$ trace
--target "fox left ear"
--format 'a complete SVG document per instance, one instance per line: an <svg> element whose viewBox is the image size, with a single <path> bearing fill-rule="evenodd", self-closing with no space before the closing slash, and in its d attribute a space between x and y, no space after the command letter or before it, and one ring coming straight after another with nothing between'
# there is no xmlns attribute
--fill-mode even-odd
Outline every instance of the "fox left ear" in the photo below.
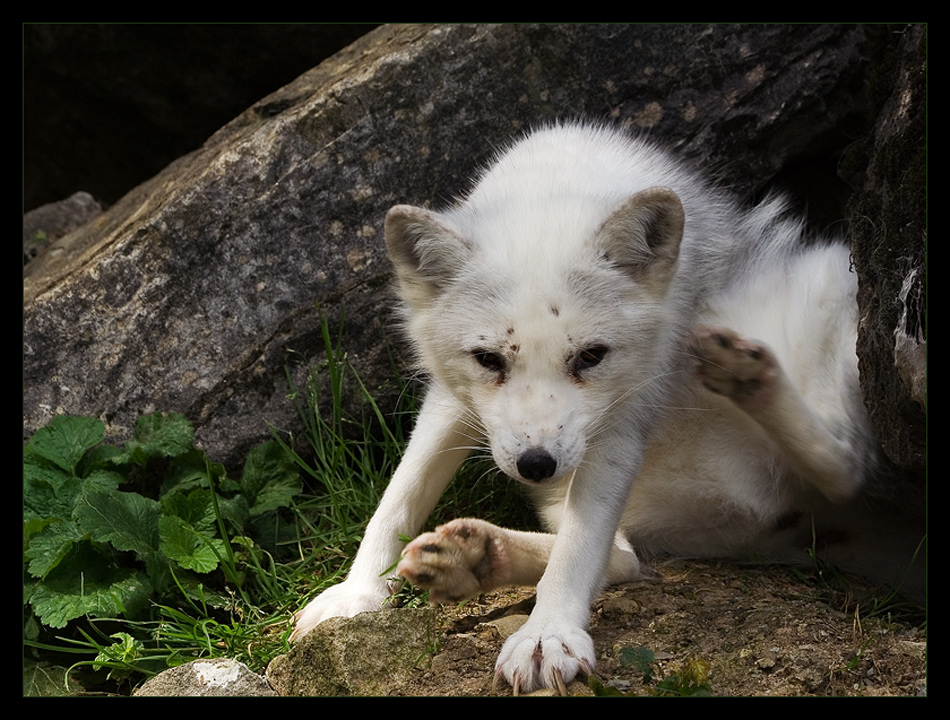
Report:
<svg viewBox="0 0 950 720"><path fill-rule="evenodd" d="M668 283L674 273L685 223L685 213L679 197L672 189L661 187L655 187L637 193L624 202L601 226L597 234L597 241L606 259L640 282Z"/></svg>

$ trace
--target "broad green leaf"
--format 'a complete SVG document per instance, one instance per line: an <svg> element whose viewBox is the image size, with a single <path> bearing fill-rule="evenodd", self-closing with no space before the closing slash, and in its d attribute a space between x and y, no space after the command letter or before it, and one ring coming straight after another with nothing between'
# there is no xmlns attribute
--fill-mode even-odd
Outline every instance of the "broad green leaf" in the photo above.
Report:
<svg viewBox="0 0 950 720"><path fill-rule="evenodd" d="M83 477L81 491L84 495L93 492L110 493L116 491L118 488L126 479L123 475L113 470L101 469L94 469Z"/></svg>
<svg viewBox="0 0 950 720"><path fill-rule="evenodd" d="M161 540L160 550L169 558L173 560L183 568L205 573L215 570L219 563L218 557L224 552L224 543L220 540L203 535L180 518L173 516L162 516L159 521Z"/></svg>
<svg viewBox="0 0 950 720"><path fill-rule="evenodd" d="M57 518L25 518L24 521L23 531L24 535L24 547L28 546L29 538L32 536L40 532L50 524L57 521Z"/></svg>
<svg viewBox="0 0 950 720"><path fill-rule="evenodd" d="M70 691L67 686L70 685L74 688L82 689L75 680L71 678L69 669L46 662L38 662L25 658L23 662L23 697L57 697L70 695Z"/></svg>
<svg viewBox="0 0 950 720"><path fill-rule="evenodd" d="M104 437L104 424L96 418L65 416L57 416L45 427L37 430L27 443L25 453L27 457L34 455L50 462L68 473L75 475L77 466L85 453L100 443Z"/></svg>
<svg viewBox="0 0 950 720"><path fill-rule="evenodd" d="M619 657L622 667L632 667L637 670L643 672L648 672L651 668L656 659L654 651L644 646L636 646L632 647L625 647L620 650Z"/></svg>
<svg viewBox="0 0 950 720"><path fill-rule="evenodd" d="M58 566L61 561L70 553L75 543L81 541L85 535L73 521L55 520L50 522L39 532L29 537L29 543L24 552L25 559L29 562L28 571L32 576L42 578Z"/></svg>
<svg viewBox="0 0 950 720"><path fill-rule="evenodd" d="M143 556L147 556L158 547L158 520L159 506L158 502L133 493L122 492L106 493L92 492L85 496L83 500L77 507L75 515L80 527L95 541L111 543L118 550L135 552Z"/></svg>
<svg viewBox="0 0 950 720"><path fill-rule="evenodd" d="M146 574L137 570L111 567L88 543L77 543L67 556L42 582L35 585L30 596L30 605L45 625L56 628L64 627L70 620L87 615L99 617L133 616L145 607L153 588Z"/></svg>
<svg viewBox="0 0 950 720"><path fill-rule="evenodd" d="M140 417L135 424L134 437L135 441L147 448L152 455L176 456L191 449L194 444L194 431L192 426L185 416L179 413L170 413L166 415L157 413Z"/></svg>
<svg viewBox="0 0 950 720"><path fill-rule="evenodd" d="M196 447L177 456L171 461L162 483L162 495L184 490L190 490L197 487L208 488L209 471L214 484L217 488L225 477L225 470L222 464L210 462L204 452Z"/></svg>
<svg viewBox="0 0 950 720"><path fill-rule="evenodd" d="M133 616L146 605L152 590L148 577L143 573L130 569L113 569L111 582L95 581L80 582L74 587L65 587L61 584L44 583L37 586L31 598L31 605L44 624L53 628L62 628L71 620L82 616L103 617Z"/></svg>
<svg viewBox="0 0 950 720"><path fill-rule="evenodd" d="M133 439L126 444L123 452L110 458L113 463L120 464L133 463L143 467L151 458L175 457L191 450L194 444L194 430L189 421L179 413L155 413L141 417L136 421Z"/></svg>
<svg viewBox="0 0 950 720"><path fill-rule="evenodd" d="M45 464L37 464L26 457L23 467L23 513L25 522L33 519L62 518L70 518L76 501L81 492L82 482L69 472L64 470L57 465Z"/></svg>
<svg viewBox="0 0 950 720"><path fill-rule="evenodd" d="M116 490L124 480L122 475L113 471L101 469L93 469L85 478L79 478L53 465L39 465L25 460L23 479L23 506L25 522L33 519L70 518L76 505L84 494L91 492L99 492L110 493Z"/></svg>
<svg viewBox="0 0 950 720"><path fill-rule="evenodd" d="M211 490L199 488L187 493L179 492L164 496L160 501L163 514L176 516L200 532L213 532L216 528L216 518Z"/></svg>

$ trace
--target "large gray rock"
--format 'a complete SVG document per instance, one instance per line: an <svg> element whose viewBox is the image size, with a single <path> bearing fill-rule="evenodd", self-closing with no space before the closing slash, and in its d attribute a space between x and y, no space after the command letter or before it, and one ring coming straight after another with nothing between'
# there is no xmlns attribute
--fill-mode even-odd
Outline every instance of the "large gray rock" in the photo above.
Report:
<svg viewBox="0 0 950 720"><path fill-rule="evenodd" d="M855 267L859 277L859 304L861 312L858 345L862 386L871 417L887 458L907 473L923 475L926 462L926 295L927 262L926 31L922 26L910 26L899 33L899 41L887 46L887 61L880 64L872 78L873 96L880 105L872 133L863 146L856 148L855 194L851 202L851 237Z"/></svg>
<svg viewBox="0 0 950 720"><path fill-rule="evenodd" d="M323 357L319 312L335 326L346 309L345 343L350 359L387 406L392 385L389 269L380 232L385 211L394 203L439 204L453 197L494 149L531 125L557 118L582 116L613 121L646 132L719 175L747 195L778 179L801 193L820 220L841 217L848 188L835 177L837 158L862 107L869 44L863 26L663 25L398 25L379 28L248 110L207 140L203 147L132 191L94 222L56 242L25 269L25 431L28 435L58 412L100 416L118 436L127 432L138 415L155 410L181 410L196 424L198 439L215 459L237 466L249 446L269 437L267 422L294 429L296 418L287 400L286 365L297 380Z"/></svg>

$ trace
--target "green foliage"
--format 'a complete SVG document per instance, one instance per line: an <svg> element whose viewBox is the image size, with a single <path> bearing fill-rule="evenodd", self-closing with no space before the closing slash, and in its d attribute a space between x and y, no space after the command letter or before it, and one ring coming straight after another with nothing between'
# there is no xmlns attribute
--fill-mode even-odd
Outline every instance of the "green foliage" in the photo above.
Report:
<svg viewBox="0 0 950 720"><path fill-rule="evenodd" d="M26 644L24 692L31 695L67 694L63 685L128 686L168 667L199 657L228 651L252 665L249 649L275 620L255 607L259 603L286 601L288 593L274 581L275 563L263 546L275 547L274 537L284 525L302 485L296 466L275 441L252 449L237 483L195 446L192 426L181 414L153 414L138 419L132 439L121 448L105 443L103 423L93 418L60 416L34 434L24 448L23 502L24 524L24 637ZM227 641L241 635L239 649ZM284 647L277 639L271 654Z"/></svg>
<svg viewBox="0 0 950 720"><path fill-rule="evenodd" d="M648 684L653 681L655 670L655 653L648 648L641 646L637 646L630 648L621 648L619 655L619 659L623 667L632 667L643 674L643 683Z"/></svg>
<svg viewBox="0 0 950 720"><path fill-rule="evenodd" d="M273 656L287 651L291 615L311 593L339 580L404 446L403 412L386 422L324 324L327 364L313 371L304 393L290 387L306 431L299 439L274 428L274 439L250 451L238 482L194 445L194 429L180 414L150 415L137 420L133 438L121 448L105 443L103 423L93 418L59 417L33 435L24 449L24 578L25 693L39 695L63 693L57 682L126 690L149 675L198 657L231 657L260 672ZM343 409L344 400L354 394L365 398L366 415L353 419ZM320 404L321 394L329 384L328 403Z"/></svg>
<svg viewBox="0 0 950 720"><path fill-rule="evenodd" d="M653 694L660 696L681 697L703 697L712 695L709 679L709 665L707 661L694 658L688 658L678 672L671 673L665 677L657 684Z"/></svg>
<svg viewBox="0 0 950 720"><path fill-rule="evenodd" d="M26 658L23 668L23 697L42 697L61 696L66 694L66 689L70 683L70 671L66 668L43 661L38 662Z"/></svg>
<svg viewBox="0 0 950 720"><path fill-rule="evenodd" d="M620 649L618 657L623 668L632 668L642 675L642 681L649 695L665 697L696 697L711 696L712 692L709 680L709 662L695 658L687 658L675 672L665 672L657 661L655 654L651 649L641 646ZM590 676L587 683L597 696L631 696L635 693L625 693L615 687L607 686L596 676Z"/></svg>
<svg viewBox="0 0 950 720"><path fill-rule="evenodd" d="M205 574L221 569L240 585L227 537L241 532L252 517L287 506L300 489L299 476L275 442L252 451L239 484L228 479L222 466L210 462L203 452L195 448L193 428L184 416L154 414L138 419L132 439L122 448L104 445L104 424L93 418L60 416L34 434L24 451L24 540L27 575L27 601L41 624L60 629L79 617L140 617L152 599L172 589L174 572ZM151 497L136 491L119 490L125 485L153 489Z"/></svg>
<svg viewBox="0 0 950 720"><path fill-rule="evenodd" d="M322 326L326 361L309 371L304 387L296 387L290 368L286 372L289 391L288 398L298 415L303 432L299 436L271 427L275 442L287 462L297 468L305 482L305 491L294 503L295 524L284 543L293 548L298 562L285 567L300 571L297 603L340 581L356 551L365 529L402 454L408 433L402 422L411 416L415 398L402 386L398 389L402 403L391 417L386 417L342 351L342 326L335 337L325 321Z"/></svg>

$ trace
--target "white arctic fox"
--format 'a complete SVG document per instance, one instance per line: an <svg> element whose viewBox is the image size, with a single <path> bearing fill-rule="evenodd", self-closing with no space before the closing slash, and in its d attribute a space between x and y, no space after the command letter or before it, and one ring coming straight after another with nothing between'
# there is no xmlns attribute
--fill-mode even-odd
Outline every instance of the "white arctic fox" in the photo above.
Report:
<svg viewBox="0 0 950 720"><path fill-rule="evenodd" d="M395 267L409 336L431 383L407 450L372 520L347 580L316 597L296 617L295 639L326 618L377 609L390 590L385 571L403 551L397 574L431 591L433 601L456 600L505 584L537 584L537 602L529 620L503 647L496 670L516 691L562 684L594 667L595 651L587 629L591 603L604 584L636 579L640 572L636 551L744 558L779 557L814 511L848 500L862 484L872 450L858 382L856 282L844 244L804 242L802 224L774 199L747 210L654 147L611 129L570 123L535 131L502 154L461 202L441 212L406 206L392 207L385 221L386 242ZM403 546L398 537L417 534L465 455L485 443L501 470L527 484L550 535L503 529L479 520L456 520Z"/></svg>

